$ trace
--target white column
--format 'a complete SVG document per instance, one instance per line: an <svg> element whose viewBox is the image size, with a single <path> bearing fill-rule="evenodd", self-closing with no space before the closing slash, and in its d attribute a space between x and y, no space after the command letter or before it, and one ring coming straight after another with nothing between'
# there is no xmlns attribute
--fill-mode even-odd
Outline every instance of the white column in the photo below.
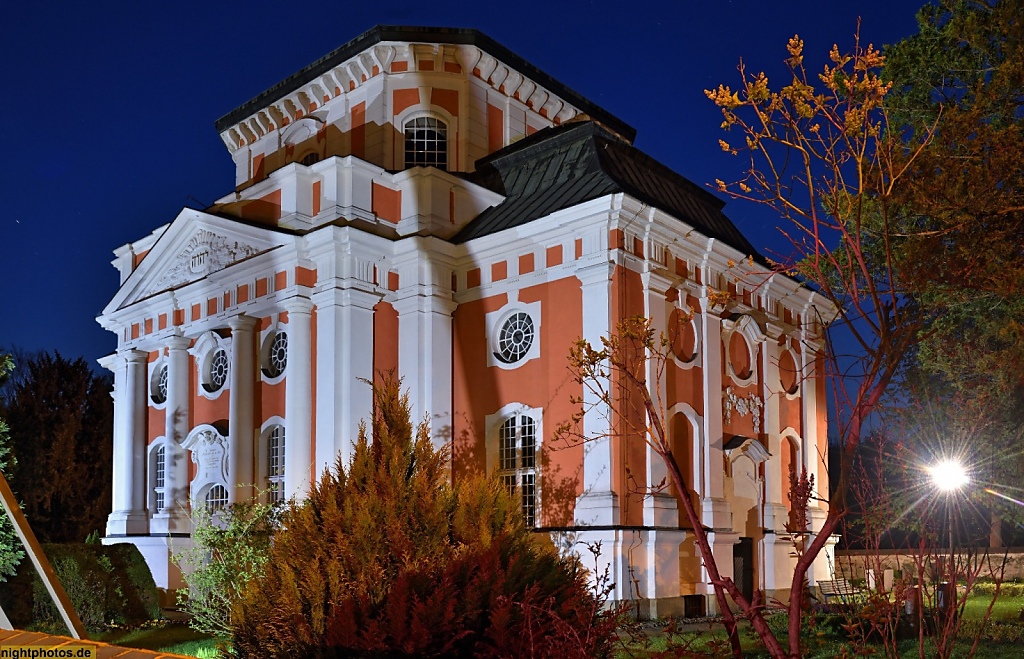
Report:
<svg viewBox="0 0 1024 659"><path fill-rule="evenodd" d="M678 527L679 519L678 505L672 493L672 486L664 460L648 445L646 451L646 476L648 489L661 485L661 491L644 497L644 526ZM644 290L645 312L655 333L655 349L659 350L661 336L669 336L666 295L671 283L668 278L647 270L642 275ZM667 434L670 428L667 410L672 406L667 399L666 370L658 371L659 365L649 350L647 357L647 382L650 394L661 415L661 421ZM687 482L691 488L695 484ZM654 426L649 421L649 428ZM652 264L648 260L647 267ZM678 545L675 550L678 555Z"/></svg>
<svg viewBox="0 0 1024 659"><path fill-rule="evenodd" d="M189 339L181 336L175 336L169 339L167 360L168 374L167 398L165 410L165 460L165 507L152 516L151 533L158 534L188 533L191 527L188 509L188 466L187 451L180 446L188 435L189 395L190 397L188 358Z"/></svg>
<svg viewBox="0 0 1024 659"><path fill-rule="evenodd" d="M253 407L256 372L255 367L254 328L256 319L244 316L230 318L229 325L232 331L230 373L228 437L229 447L227 460L229 504L250 499L254 493L254 418Z"/></svg>
<svg viewBox="0 0 1024 659"><path fill-rule="evenodd" d="M399 326L398 368L404 389L409 391L413 422L417 424L426 419L434 445L437 449L450 441L452 424L452 314L456 307L450 291L415 287L393 303L398 314Z"/></svg>
<svg viewBox="0 0 1024 659"><path fill-rule="evenodd" d="M763 359L763 371L765 375L762 384L762 395L764 402L764 432L768 439L768 449L771 455L765 466L765 483L764 528L780 533L785 532L784 526L788 519L788 509L782 497L784 479L788 478L788 474L782 474L783 452L785 448L782 443L780 413L782 400L787 396L781 385L779 362L781 353L778 343L780 336L780 329L775 326L768 326L768 339L764 342Z"/></svg>
<svg viewBox="0 0 1024 659"><path fill-rule="evenodd" d="M703 342L701 353L704 384L703 460L705 495L702 501L702 515L704 525L717 530L732 530L731 508L724 496L723 408L722 402L723 382L721 318L711 310L708 299L705 295L700 299ZM731 570L731 553L729 563Z"/></svg>
<svg viewBox="0 0 1024 659"><path fill-rule="evenodd" d="M349 463L351 445L357 439L360 420L366 420L368 429L372 418L372 389L364 380L373 381L373 308L380 298L377 294L354 288L330 288L312 295L317 311L317 331L316 378L317 394L315 463L317 475L333 466L340 452L344 463Z"/></svg>
<svg viewBox="0 0 1024 659"><path fill-rule="evenodd" d="M146 474L145 458L146 430L145 422L146 408L146 383L147 353L135 350L129 350L100 362L114 372L113 503L112 512L108 519L107 537L144 534L148 531L148 521L145 510Z"/></svg>
<svg viewBox="0 0 1024 659"><path fill-rule="evenodd" d="M288 313L287 373L285 380L285 496L303 498L309 491L311 463L312 386L311 363L312 358L311 343L311 312L314 304L306 297L295 297L284 301L283 305Z"/></svg>
<svg viewBox="0 0 1024 659"><path fill-rule="evenodd" d="M583 525L614 525L619 523L620 515L618 496L612 489L612 471L613 467L610 416L609 406L584 386L583 397L585 412L583 420L583 432L588 441L584 445L583 494L577 498L574 515L575 523ZM581 282L582 298L583 338L597 348L601 345L601 338L610 334L611 292L611 278L615 265L608 261L578 269L576 275Z"/></svg>

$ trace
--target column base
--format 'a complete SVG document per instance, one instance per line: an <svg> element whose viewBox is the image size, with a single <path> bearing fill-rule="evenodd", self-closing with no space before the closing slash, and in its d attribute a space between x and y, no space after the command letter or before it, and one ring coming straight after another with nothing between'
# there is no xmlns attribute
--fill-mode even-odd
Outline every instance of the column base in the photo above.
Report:
<svg viewBox="0 0 1024 659"><path fill-rule="evenodd" d="M106 536L114 536L143 535L149 533L149 519L145 511L114 511L108 517L106 528Z"/></svg>
<svg viewBox="0 0 1024 659"><path fill-rule="evenodd" d="M618 496L615 492L594 492L583 494L576 499L574 518L576 524L586 526L610 526L617 525L620 518Z"/></svg>
<svg viewBox="0 0 1024 659"><path fill-rule="evenodd" d="M731 531L732 527L732 515L731 504L727 501L723 499L704 498L702 501L702 519L705 526L717 530Z"/></svg>
<svg viewBox="0 0 1024 659"><path fill-rule="evenodd" d="M192 530L192 523L191 518L184 514L179 512L161 512L153 515L150 521L150 535L160 536L161 535L190 535Z"/></svg>
<svg viewBox="0 0 1024 659"><path fill-rule="evenodd" d="M674 496L663 493L657 493L646 497L643 502L644 516L644 526L679 528L679 511L677 502Z"/></svg>

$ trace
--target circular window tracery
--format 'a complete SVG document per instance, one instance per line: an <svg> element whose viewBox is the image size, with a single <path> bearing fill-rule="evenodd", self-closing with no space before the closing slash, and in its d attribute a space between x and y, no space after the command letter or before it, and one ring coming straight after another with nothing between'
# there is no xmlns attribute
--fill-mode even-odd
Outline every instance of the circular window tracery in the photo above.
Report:
<svg viewBox="0 0 1024 659"><path fill-rule="evenodd" d="M535 335L533 319L526 312L516 312L507 318L499 331L498 342L498 349L495 355L502 363L510 364L520 361L529 351L533 343Z"/></svg>
<svg viewBox="0 0 1024 659"><path fill-rule="evenodd" d="M155 404L161 404L166 403L168 391L168 369L166 364L159 367L152 384L151 391L151 398Z"/></svg>
<svg viewBox="0 0 1024 659"><path fill-rule="evenodd" d="M228 358L225 349L218 349L214 354L210 362L207 375L207 383L203 385L211 393L219 390L223 387L227 380L228 372Z"/></svg>
<svg viewBox="0 0 1024 659"><path fill-rule="evenodd" d="M270 378L275 378L281 375L284 371L287 365L287 356L288 338L286 332L276 332L270 342L265 359L264 374Z"/></svg>

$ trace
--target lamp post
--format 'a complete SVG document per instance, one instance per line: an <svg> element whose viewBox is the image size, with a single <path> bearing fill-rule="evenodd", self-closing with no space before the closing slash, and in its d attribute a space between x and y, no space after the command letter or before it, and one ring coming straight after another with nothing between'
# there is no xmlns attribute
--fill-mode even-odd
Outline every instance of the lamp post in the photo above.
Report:
<svg viewBox="0 0 1024 659"><path fill-rule="evenodd" d="M946 590L943 594L943 607L940 603L940 608L945 608L948 615L953 609L953 597L955 585L954 538L953 495L968 483L970 479L964 466L953 460L945 460L934 465L929 470L933 483L939 491L946 492L946 501L948 517L949 579Z"/></svg>

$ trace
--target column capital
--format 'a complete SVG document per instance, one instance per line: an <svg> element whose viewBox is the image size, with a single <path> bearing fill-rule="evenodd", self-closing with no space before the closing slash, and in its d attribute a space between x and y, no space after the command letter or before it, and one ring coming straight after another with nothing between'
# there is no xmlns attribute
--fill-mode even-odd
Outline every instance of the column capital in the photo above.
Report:
<svg viewBox="0 0 1024 659"><path fill-rule="evenodd" d="M233 332L242 331L252 331L257 323L257 319L243 314L231 317L228 321L229 326Z"/></svg>
<svg viewBox="0 0 1024 659"><path fill-rule="evenodd" d="M613 274L616 264L611 261L603 261L595 264L586 265L577 269L574 274L581 282L584 286L610 282L611 275Z"/></svg>
<svg viewBox="0 0 1024 659"><path fill-rule="evenodd" d="M191 339L180 335L175 335L167 338L167 347L172 350L187 350L191 345Z"/></svg>
<svg viewBox="0 0 1024 659"><path fill-rule="evenodd" d="M664 295L671 289L676 282L669 275L668 270L660 269L658 271L648 268L641 273L641 278L644 288L649 292L653 292Z"/></svg>
<svg viewBox="0 0 1024 659"><path fill-rule="evenodd" d="M314 303L310 298L301 296L296 296L288 298L281 302L282 307L287 311L289 315L298 314L310 315L314 307Z"/></svg>
<svg viewBox="0 0 1024 659"><path fill-rule="evenodd" d="M371 310L382 298L381 294L356 288L329 288L314 293L311 298L312 302L319 308L330 306L352 306Z"/></svg>
<svg viewBox="0 0 1024 659"><path fill-rule="evenodd" d="M129 349L118 353L125 361L127 363L144 363L148 361L148 353L144 351L133 349Z"/></svg>
<svg viewBox="0 0 1024 659"><path fill-rule="evenodd" d="M392 304L400 316L413 312L438 313L449 316L454 312L458 305L450 295L439 294L429 295L422 295L412 294L395 299Z"/></svg>

